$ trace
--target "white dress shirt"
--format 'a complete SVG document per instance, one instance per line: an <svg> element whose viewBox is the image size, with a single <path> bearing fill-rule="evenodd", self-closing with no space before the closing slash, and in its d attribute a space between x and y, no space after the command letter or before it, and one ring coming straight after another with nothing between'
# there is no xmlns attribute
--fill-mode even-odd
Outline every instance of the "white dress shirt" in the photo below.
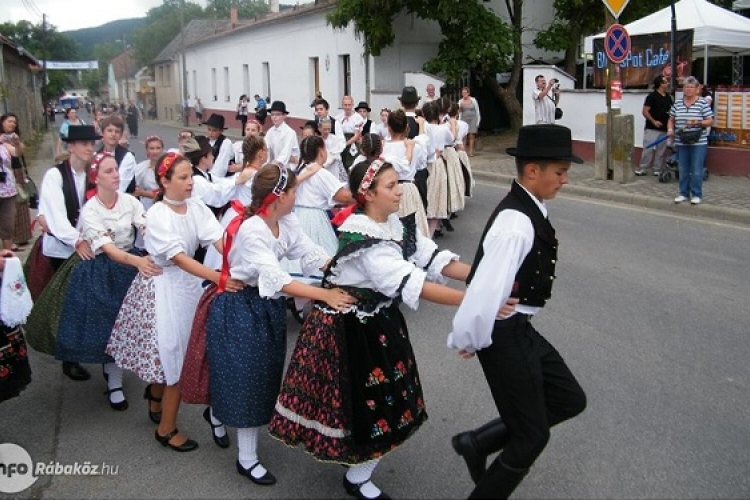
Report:
<svg viewBox="0 0 750 500"><path fill-rule="evenodd" d="M61 174L58 168L54 167L47 170L43 178L40 193L40 201L39 214L44 214L49 231L43 235L43 254L49 257L67 259L75 250L75 244L79 238L79 232L77 228L72 226L68 220L67 215ZM75 189L78 196L79 206L83 207L85 200L85 191L87 175L87 171L76 172L72 167L68 167L73 174Z"/></svg>
<svg viewBox="0 0 750 500"><path fill-rule="evenodd" d="M297 136L293 129L284 122L281 125L272 127L266 132L265 139L268 149L268 162L275 163L288 168L293 168L296 166L290 160L294 155L295 149L298 151Z"/></svg>
<svg viewBox="0 0 750 500"><path fill-rule="evenodd" d="M467 289L463 300L453 319L453 330L448 336L448 348L465 349L472 352L488 347L492 342L492 333L498 311L510 296L516 275L526 257L532 248L535 234L531 220L528 216L516 210L507 209L500 212L494 221L483 242L484 255L476 270L474 277ZM532 315L537 313L541 308L516 304L515 313ZM547 213L545 204L529 193L545 217Z"/></svg>
<svg viewBox="0 0 750 500"><path fill-rule="evenodd" d="M214 163L212 169L212 175L216 177L225 177L228 171L229 162L234 158L234 151L232 147L232 142L227 138L225 138L221 145L218 155L214 159ZM216 140L210 140L209 143L213 149Z"/></svg>

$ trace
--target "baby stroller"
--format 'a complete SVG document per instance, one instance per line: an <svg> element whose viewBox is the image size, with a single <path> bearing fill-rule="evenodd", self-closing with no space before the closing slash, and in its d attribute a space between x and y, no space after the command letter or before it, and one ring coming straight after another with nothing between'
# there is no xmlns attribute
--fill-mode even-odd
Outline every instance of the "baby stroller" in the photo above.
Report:
<svg viewBox="0 0 750 500"><path fill-rule="evenodd" d="M663 137L658 139L645 147L644 149L648 149L657 146L663 142L669 140L665 153L666 158L663 162L658 172L658 178L659 182L664 183L670 182L674 176L675 180L679 179L679 165L677 157L677 149L673 139L666 135ZM703 177L703 181L707 181L709 177L709 170L704 166Z"/></svg>

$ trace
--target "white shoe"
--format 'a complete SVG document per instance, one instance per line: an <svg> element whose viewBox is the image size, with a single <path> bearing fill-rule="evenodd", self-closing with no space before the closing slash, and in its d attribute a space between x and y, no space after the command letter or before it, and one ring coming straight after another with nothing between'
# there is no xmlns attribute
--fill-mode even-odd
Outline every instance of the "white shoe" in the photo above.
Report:
<svg viewBox="0 0 750 500"><path fill-rule="evenodd" d="M681 196L677 196L674 200L675 203L679 203L683 202L687 200L687 197L680 195Z"/></svg>
<svg viewBox="0 0 750 500"><path fill-rule="evenodd" d="M690 204L696 205L701 203L701 198L696 196L693 196L690 201L692 203Z"/></svg>
<svg viewBox="0 0 750 500"><path fill-rule="evenodd" d="M653 176L659 176L660 174L661 173L657 170L654 170L653 172Z"/></svg>

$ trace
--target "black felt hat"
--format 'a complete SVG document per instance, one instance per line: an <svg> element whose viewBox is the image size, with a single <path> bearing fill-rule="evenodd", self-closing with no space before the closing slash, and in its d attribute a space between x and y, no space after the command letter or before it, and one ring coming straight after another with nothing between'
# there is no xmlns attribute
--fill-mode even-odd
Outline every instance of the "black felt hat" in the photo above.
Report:
<svg viewBox="0 0 750 500"><path fill-rule="evenodd" d="M403 104L417 104L421 98L418 94L416 88L412 86L405 86L402 91L402 96L398 97L399 101Z"/></svg>
<svg viewBox="0 0 750 500"><path fill-rule="evenodd" d="M225 124L225 120L224 116L219 114L213 113L203 124L214 128L224 130L226 129Z"/></svg>
<svg viewBox="0 0 750 500"><path fill-rule="evenodd" d="M61 137L61 140L65 142L86 141L95 141L100 139L103 137L95 131L94 126L88 125L71 125L68 129L67 137Z"/></svg>
<svg viewBox="0 0 750 500"><path fill-rule="evenodd" d="M518 157L570 161L576 163L584 163L581 158L572 154L572 141L570 129L561 125L549 124L536 124L522 127L519 132L516 148L506 148L507 154Z"/></svg>
<svg viewBox="0 0 750 500"><path fill-rule="evenodd" d="M276 111L277 112L281 112L285 114L289 114L289 112L287 111L285 103L282 101L274 101L272 104L270 110L269 108L269 113L272 112Z"/></svg>
<svg viewBox="0 0 750 500"><path fill-rule="evenodd" d="M366 101L360 101L359 104L354 108L356 112L357 111L360 109L365 109L369 112L371 112L371 109Z"/></svg>

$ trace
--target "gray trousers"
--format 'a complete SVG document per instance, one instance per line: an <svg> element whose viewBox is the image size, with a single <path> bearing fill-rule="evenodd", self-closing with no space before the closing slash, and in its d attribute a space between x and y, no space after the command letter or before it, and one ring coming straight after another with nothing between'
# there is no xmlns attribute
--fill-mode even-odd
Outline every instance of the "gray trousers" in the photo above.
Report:
<svg viewBox="0 0 750 500"><path fill-rule="evenodd" d="M645 129L643 136L643 148L639 168L641 171L645 171L651 168L656 172L660 172L663 162L663 156L669 141L665 140L656 146L646 149L646 146L668 134L666 132L652 129Z"/></svg>

